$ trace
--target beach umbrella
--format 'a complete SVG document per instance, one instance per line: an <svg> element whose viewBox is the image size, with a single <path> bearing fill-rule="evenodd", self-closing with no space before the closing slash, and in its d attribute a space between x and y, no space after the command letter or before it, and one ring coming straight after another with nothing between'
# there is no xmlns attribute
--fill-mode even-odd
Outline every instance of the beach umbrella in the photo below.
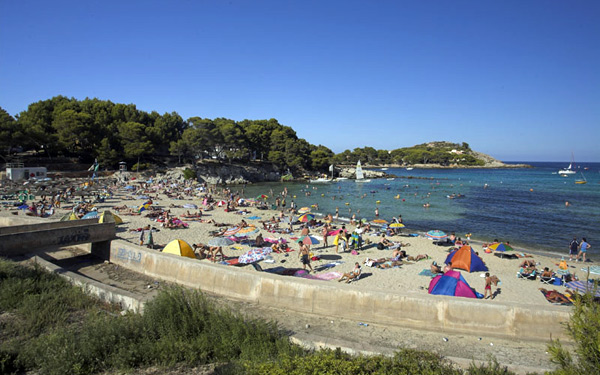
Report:
<svg viewBox="0 0 600 375"><path fill-rule="evenodd" d="M92 211L87 213L80 219L94 219L99 217L99 215L97 211Z"/></svg>
<svg viewBox="0 0 600 375"><path fill-rule="evenodd" d="M170 242L163 248L162 253L168 253L191 258L196 258L193 250L190 245L186 242L182 240L177 239Z"/></svg>
<svg viewBox="0 0 600 375"><path fill-rule="evenodd" d="M386 220L382 219L375 219L377 220L373 220L372 222L378 224L387 224L388 222Z"/></svg>
<svg viewBox="0 0 600 375"><path fill-rule="evenodd" d="M404 224L400 223L393 223L388 226L391 228L404 228L405 226Z"/></svg>
<svg viewBox="0 0 600 375"><path fill-rule="evenodd" d="M487 247L493 250L501 252L510 251L514 251L514 249L509 245L502 243L494 243L490 245Z"/></svg>
<svg viewBox="0 0 600 375"><path fill-rule="evenodd" d="M246 237L257 233L261 231L257 228L253 226L249 226L244 228L243 228L236 232L235 235L237 237Z"/></svg>
<svg viewBox="0 0 600 375"><path fill-rule="evenodd" d="M208 241L208 245L211 246L218 246L222 247L225 246L229 246L235 243L234 241L227 237L218 237L216 238L212 238L212 239Z"/></svg>
<svg viewBox="0 0 600 375"><path fill-rule="evenodd" d="M448 237L445 232L444 232L440 230L431 230L425 234L430 239L438 240L440 239L444 239Z"/></svg>
<svg viewBox="0 0 600 375"><path fill-rule="evenodd" d="M319 240L309 235L305 235L296 240L297 243L301 243L309 245L312 245L319 244Z"/></svg>
<svg viewBox="0 0 600 375"><path fill-rule="evenodd" d="M254 263L262 260L272 252L271 247L265 247L253 249L242 255L238 259L238 263L247 264Z"/></svg>
<svg viewBox="0 0 600 375"><path fill-rule="evenodd" d="M299 209L298 212L299 213L303 214L304 213L310 213L311 209L312 208L307 207L303 207Z"/></svg>
<svg viewBox="0 0 600 375"><path fill-rule="evenodd" d="M227 204L227 202L223 200L222 200L218 202L217 203L218 206L222 206Z"/></svg>
<svg viewBox="0 0 600 375"><path fill-rule="evenodd" d="M308 222L314 219L315 217L315 215L308 213L302 215L297 219L301 222Z"/></svg>
<svg viewBox="0 0 600 375"><path fill-rule="evenodd" d="M242 228L238 226L227 229L222 235L227 237L233 235L239 231Z"/></svg>
<svg viewBox="0 0 600 375"><path fill-rule="evenodd" d="M593 282L572 281L565 284L566 288L570 289L575 290L583 294L587 293L591 293L596 297L600 297L600 286L594 284Z"/></svg>

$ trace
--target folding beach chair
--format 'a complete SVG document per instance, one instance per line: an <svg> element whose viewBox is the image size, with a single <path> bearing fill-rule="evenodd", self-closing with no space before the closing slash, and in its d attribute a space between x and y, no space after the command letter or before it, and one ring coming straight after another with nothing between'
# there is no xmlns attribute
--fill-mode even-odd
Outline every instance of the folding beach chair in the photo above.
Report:
<svg viewBox="0 0 600 375"><path fill-rule="evenodd" d="M518 278L532 280L536 280L537 276L537 272L538 271L534 270L529 274L527 274L520 272L522 271L517 272L516 277Z"/></svg>

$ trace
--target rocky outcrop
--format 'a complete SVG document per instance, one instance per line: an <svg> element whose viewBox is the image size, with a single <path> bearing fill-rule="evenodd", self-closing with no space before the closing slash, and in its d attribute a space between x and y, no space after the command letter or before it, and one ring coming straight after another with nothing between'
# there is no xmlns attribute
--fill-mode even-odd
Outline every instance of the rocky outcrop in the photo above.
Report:
<svg viewBox="0 0 600 375"><path fill-rule="evenodd" d="M366 179L387 177L388 176L385 172L366 169L363 169L363 174ZM354 179L356 176L356 168L350 168L342 168L339 172L339 177Z"/></svg>
<svg viewBox="0 0 600 375"><path fill-rule="evenodd" d="M254 163L241 165L208 162L196 165L195 170L199 181L203 181L209 184L242 184L256 182L278 181L281 179L281 175L274 165L265 163Z"/></svg>

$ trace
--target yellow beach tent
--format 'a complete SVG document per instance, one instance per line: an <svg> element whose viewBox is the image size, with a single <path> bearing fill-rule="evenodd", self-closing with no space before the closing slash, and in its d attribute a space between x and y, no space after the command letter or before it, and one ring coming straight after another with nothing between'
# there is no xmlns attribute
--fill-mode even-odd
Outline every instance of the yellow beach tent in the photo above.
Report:
<svg viewBox="0 0 600 375"><path fill-rule="evenodd" d="M166 245L162 251L164 253L168 253L187 257L196 259L195 254L193 250L190 245L186 242L182 240L173 240Z"/></svg>
<svg viewBox="0 0 600 375"><path fill-rule="evenodd" d="M108 223L113 222L116 224L122 224L123 220L118 216L114 214L110 211L104 211L99 217L99 223Z"/></svg>
<svg viewBox="0 0 600 375"><path fill-rule="evenodd" d="M60 218L60 221L66 221L75 220L79 220L79 218L74 212L70 212L72 213L66 214Z"/></svg>

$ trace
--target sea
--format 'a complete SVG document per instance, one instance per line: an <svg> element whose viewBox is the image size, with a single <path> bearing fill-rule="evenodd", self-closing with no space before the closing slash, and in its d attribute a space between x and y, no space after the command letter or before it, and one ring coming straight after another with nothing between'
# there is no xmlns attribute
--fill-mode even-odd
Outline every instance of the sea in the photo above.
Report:
<svg viewBox="0 0 600 375"><path fill-rule="evenodd" d="M374 220L376 207L379 211L379 219L390 220L401 215L405 226L404 233L421 233L435 229L448 233L453 232L464 239L468 233L474 241L488 242L493 240L508 241L516 248L568 255L568 245L573 237L585 237L592 246L587 255L595 260L600 253L600 163L583 163L577 167L577 174L564 177L558 174L559 170L567 167L569 163L541 162L517 162L533 168L467 169L418 169L390 168L384 171L398 177L373 179L368 182L357 182L353 180L325 183L288 182L251 184L244 186L244 196L249 198L264 194L270 196L266 199L271 205L284 188L288 189L287 209L293 199L298 207L311 207L313 212L319 215L335 214L338 209L340 220L348 220L353 215L360 219ZM587 184L576 184L575 180L587 179Z"/></svg>

